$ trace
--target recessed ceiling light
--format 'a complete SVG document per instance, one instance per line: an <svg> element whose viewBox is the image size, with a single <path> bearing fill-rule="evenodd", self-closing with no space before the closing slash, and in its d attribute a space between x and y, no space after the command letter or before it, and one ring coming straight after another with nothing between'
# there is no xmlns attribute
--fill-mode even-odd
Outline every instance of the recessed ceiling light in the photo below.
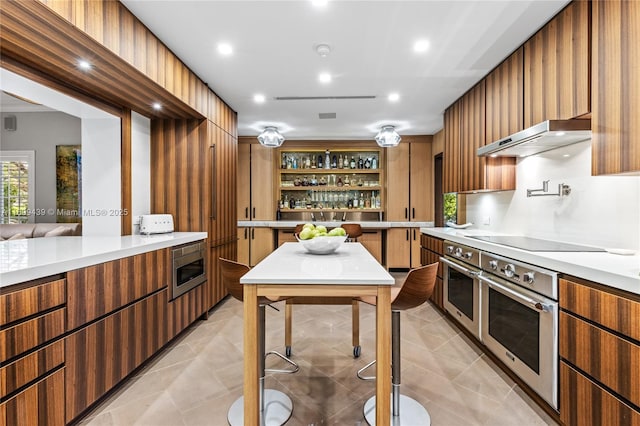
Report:
<svg viewBox="0 0 640 426"><path fill-rule="evenodd" d="M563 131L559 131L555 133L555 137L556 136L560 137L565 135L566 133Z"/></svg>
<svg viewBox="0 0 640 426"><path fill-rule="evenodd" d="M569 157L570 157L570 154L564 154L563 157L566 157L564 158Z"/></svg>
<svg viewBox="0 0 640 426"><path fill-rule="evenodd" d="M400 97L398 93L392 93L388 95L388 100L392 102L396 102L398 101Z"/></svg>
<svg viewBox="0 0 640 426"><path fill-rule="evenodd" d="M317 7L323 7L327 5L328 4L328 0L311 0L312 4Z"/></svg>
<svg viewBox="0 0 640 426"><path fill-rule="evenodd" d="M490 156L491 158L495 158L499 155L495 154L491 154Z"/></svg>
<svg viewBox="0 0 640 426"><path fill-rule="evenodd" d="M233 49L231 45L227 43L219 43L217 48L219 53L226 56L230 55L233 53Z"/></svg>
<svg viewBox="0 0 640 426"><path fill-rule="evenodd" d="M255 94L253 98L255 103L264 103L266 99L264 95L260 94Z"/></svg>
<svg viewBox="0 0 640 426"><path fill-rule="evenodd" d="M429 41L424 39L422 39L415 42L413 48L415 52L420 53L426 52L429 48Z"/></svg>
<svg viewBox="0 0 640 426"><path fill-rule="evenodd" d="M84 60L79 60L78 62L78 66L81 70L86 71L90 70L92 67L90 63L88 61Z"/></svg>
<svg viewBox="0 0 640 426"><path fill-rule="evenodd" d="M156 102L152 104L153 109L156 110L160 110L162 109L162 105L158 102Z"/></svg>
<svg viewBox="0 0 640 426"><path fill-rule="evenodd" d="M328 73L321 73L319 76L319 81L322 83L327 83L331 82L332 78L330 74Z"/></svg>

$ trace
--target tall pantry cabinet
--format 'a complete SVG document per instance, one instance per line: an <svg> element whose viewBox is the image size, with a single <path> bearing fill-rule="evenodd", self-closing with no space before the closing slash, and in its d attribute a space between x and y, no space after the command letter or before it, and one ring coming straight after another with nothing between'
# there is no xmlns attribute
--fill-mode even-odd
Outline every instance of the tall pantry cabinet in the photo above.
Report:
<svg viewBox="0 0 640 426"><path fill-rule="evenodd" d="M386 148L387 168L387 190L386 221L408 222L409 226L398 228L391 228L387 230L386 267L391 268L411 268L420 266L420 236L419 227L411 227L409 222L421 222L433 220L432 189L432 172L431 167L432 145L432 136L405 136L397 147Z"/></svg>
<svg viewBox="0 0 640 426"><path fill-rule="evenodd" d="M276 198L273 187L274 177L274 149L260 146L254 138L240 137L238 145L237 191L238 197L237 215L239 221L270 221L275 220ZM240 227L238 231L238 261L249 265L254 266L274 250L273 230L267 227Z"/></svg>

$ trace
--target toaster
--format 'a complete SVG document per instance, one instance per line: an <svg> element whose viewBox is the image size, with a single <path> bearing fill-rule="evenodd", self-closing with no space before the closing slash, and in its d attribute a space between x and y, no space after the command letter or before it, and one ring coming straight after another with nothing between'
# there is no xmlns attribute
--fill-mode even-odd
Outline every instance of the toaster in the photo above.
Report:
<svg viewBox="0 0 640 426"><path fill-rule="evenodd" d="M174 225L173 218L171 214L151 214L147 215L142 215L140 221L140 234L154 234L169 233L174 231Z"/></svg>

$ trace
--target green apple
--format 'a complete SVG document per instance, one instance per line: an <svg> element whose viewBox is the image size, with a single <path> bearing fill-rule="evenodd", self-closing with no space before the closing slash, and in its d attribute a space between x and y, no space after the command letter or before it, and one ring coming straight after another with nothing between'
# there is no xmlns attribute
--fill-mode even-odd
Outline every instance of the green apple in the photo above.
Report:
<svg viewBox="0 0 640 426"><path fill-rule="evenodd" d="M300 232L299 237L301 240L305 240L313 238L313 229L307 228L302 228L304 229Z"/></svg>
<svg viewBox="0 0 640 426"><path fill-rule="evenodd" d="M314 228L320 232L322 232L327 233L327 229L326 227L322 225L319 225Z"/></svg>

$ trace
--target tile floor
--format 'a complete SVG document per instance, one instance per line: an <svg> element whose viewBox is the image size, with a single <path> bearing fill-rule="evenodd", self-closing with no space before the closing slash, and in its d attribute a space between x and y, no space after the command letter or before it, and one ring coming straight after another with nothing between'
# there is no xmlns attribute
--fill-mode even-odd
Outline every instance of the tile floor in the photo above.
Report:
<svg viewBox="0 0 640 426"><path fill-rule="evenodd" d="M183 333L122 387L81 420L82 425L204 425L223 426L227 424L226 413L233 401L242 394L242 304L229 297L212 310L208 321L199 321ZM418 400L428 409L434 426L505 425L533 425L556 424L521 389L486 357L436 309L428 303L411 311L402 313L402 388L404 393ZM371 306L361 305L361 336L362 356L355 360L352 355L350 305L324 306L294 306L293 343L293 359L300 364L300 372L292 375L271 375L266 378L267 387L282 390L294 400L294 412L287 425L366 425L361 411L364 401L375 393L375 383L358 380L354 372L373 359L375 343L375 311ZM284 306L282 301L275 305L280 311L267 309L267 350L284 351Z"/></svg>

